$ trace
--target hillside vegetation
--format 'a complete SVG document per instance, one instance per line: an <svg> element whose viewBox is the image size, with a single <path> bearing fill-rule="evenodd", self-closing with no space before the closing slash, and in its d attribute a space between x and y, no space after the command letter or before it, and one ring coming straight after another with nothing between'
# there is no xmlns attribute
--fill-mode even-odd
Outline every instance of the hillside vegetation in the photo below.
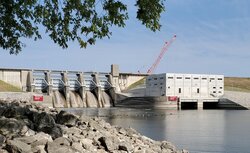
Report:
<svg viewBox="0 0 250 153"><path fill-rule="evenodd" d="M225 77L224 84L225 90L231 91L235 91L250 92L250 78L246 78L232 77Z"/></svg>
<svg viewBox="0 0 250 153"><path fill-rule="evenodd" d="M0 92L21 92L21 89L12 85L9 84L1 80L0 81Z"/></svg>

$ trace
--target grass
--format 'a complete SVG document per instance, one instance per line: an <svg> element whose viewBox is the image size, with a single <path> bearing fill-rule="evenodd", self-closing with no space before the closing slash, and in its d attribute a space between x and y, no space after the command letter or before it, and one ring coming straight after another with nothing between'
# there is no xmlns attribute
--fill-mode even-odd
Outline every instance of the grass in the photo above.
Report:
<svg viewBox="0 0 250 153"><path fill-rule="evenodd" d="M143 78L134 83L129 86L126 90L129 90L137 87L137 86L145 84L146 78L146 77Z"/></svg>
<svg viewBox="0 0 250 153"><path fill-rule="evenodd" d="M232 77L225 77L224 84L225 90L232 91L250 92L250 78L246 78Z"/></svg>
<svg viewBox="0 0 250 153"><path fill-rule="evenodd" d="M0 92L21 92L21 89L15 86L9 84L1 80L0 81Z"/></svg>

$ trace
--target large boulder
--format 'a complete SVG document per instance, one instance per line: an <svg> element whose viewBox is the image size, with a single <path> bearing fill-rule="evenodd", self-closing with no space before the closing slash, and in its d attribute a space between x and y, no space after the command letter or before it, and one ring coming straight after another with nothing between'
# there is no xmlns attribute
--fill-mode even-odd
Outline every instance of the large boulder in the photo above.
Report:
<svg viewBox="0 0 250 153"><path fill-rule="evenodd" d="M79 142L73 142L72 144L72 148L76 150L78 151L76 152L83 153L84 153L84 149L81 143Z"/></svg>
<svg viewBox="0 0 250 153"><path fill-rule="evenodd" d="M8 140L6 146L6 150L12 153L30 153L31 151L31 146L21 141L17 140Z"/></svg>
<svg viewBox="0 0 250 153"><path fill-rule="evenodd" d="M162 150L166 150L177 151L176 147L170 142L166 141L162 141L161 145L160 146Z"/></svg>
<svg viewBox="0 0 250 153"><path fill-rule="evenodd" d="M10 106L6 107L6 109L2 112L2 116L5 116L7 118L23 118L29 113L29 109L25 107L15 106Z"/></svg>
<svg viewBox="0 0 250 153"><path fill-rule="evenodd" d="M48 141L49 142L52 142L53 141L51 136L45 133L41 132L38 133L33 137L37 140L35 142L31 143L31 146L35 146L46 145Z"/></svg>
<svg viewBox="0 0 250 153"><path fill-rule="evenodd" d="M3 116L3 114L6 109L6 107L4 106L0 106L0 116Z"/></svg>
<svg viewBox="0 0 250 153"><path fill-rule="evenodd" d="M52 128L44 130L44 132L45 132L51 135L52 138L55 139L59 137L62 137L63 135L63 131L59 125L57 125Z"/></svg>
<svg viewBox="0 0 250 153"><path fill-rule="evenodd" d="M85 139L81 139L80 141L83 147L87 150L92 150L90 149L94 147L93 144L93 140L86 138Z"/></svg>
<svg viewBox="0 0 250 153"><path fill-rule="evenodd" d="M32 153L47 153L45 150L45 145L38 145L40 146L36 146L31 149Z"/></svg>
<svg viewBox="0 0 250 153"><path fill-rule="evenodd" d="M4 136L0 134L0 146L2 146L5 142L6 140L5 136Z"/></svg>
<svg viewBox="0 0 250 153"><path fill-rule="evenodd" d="M107 137L101 137L97 140L100 142L101 146L103 146L104 147L106 151L111 152L117 149L118 149L118 144L113 142L112 139L113 138Z"/></svg>
<svg viewBox="0 0 250 153"><path fill-rule="evenodd" d="M68 113L65 111L59 111L61 112L57 115L56 119L56 123L68 126L69 127L71 127L76 126L76 125L79 120L75 115Z"/></svg>
<svg viewBox="0 0 250 153"><path fill-rule="evenodd" d="M48 142L47 145L47 149L48 153L76 153L77 151L77 150L68 145L67 141L69 140L67 140L62 138L58 138L53 142ZM60 140L57 140L58 139Z"/></svg>
<svg viewBox="0 0 250 153"><path fill-rule="evenodd" d="M120 144L118 146L118 150L122 150L127 152L131 152L132 151L134 147L132 146L133 145L128 142L123 141L125 142L120 142Z"/></svg>
<svg viewBox="0 0 250 153"><path fill-rule="evenodd" d="M33 119L34 125L36 131L41 131L47 133L51 135L53 139L55 139L62 136L63 134L63 132L60 126L56 124L54 118L51 114L47 114L46 112L39 113L35 113L34 111L33 115Z"/></svg>
<svg viewBox="0 0 250 153"><path fill-rule="evenodd" d="M0 148L0 153L9 153L7 150L3 149Z"/></svg>
<svg viewBox="0 0 250 153"><path fill-rule="evenodd" d="M56 124L54 118L53 119L52 115L45 113L47 112L41 112L43 113L34 114L33 121L35 123L35 127L37 130L38 131L45 131L49 128L51 128L55 127Z"/></svg>
<svg viewBox="0 0 250 153"><path fill-rule="evenodd" d="M60 137L56 139L52 142L55 143L57 143L59 145L70 146L71 142L68 138L62 137Z"/></svg>
<svg viewBox="0 0 250 153"><path fill-rule="evenodd" d="M38 146L45 145L48 143L46 142L51 142L53 141L51 136L45 133L41 132L37 133L36 135L23 137L19 137L14 139L15 140L21 141L32 146L33 147Z"/></svg>
<svg viewBox="0 0 250 153"><path fill-rule="evenodd" d="M71 128L64 128L64 133L68 134L69 135L80 135L82 132L82 130L78 128L74 127L69 127Z"/></svg>
<svg viewBox="0 0 250 153"><path fill-rule="evenodd" d="M13 118L9 118L1 117L0 120L0 133L5 136L10 138L10 137L14 136L23 135L28 129L28 128L20 119L20 121Z"/></svg>

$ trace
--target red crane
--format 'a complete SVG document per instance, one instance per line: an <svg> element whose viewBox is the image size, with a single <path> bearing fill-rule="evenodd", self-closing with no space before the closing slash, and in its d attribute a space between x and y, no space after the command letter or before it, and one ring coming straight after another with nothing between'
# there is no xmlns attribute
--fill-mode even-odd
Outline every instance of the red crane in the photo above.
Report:
<svg viewBox="0 0 250 153"><path fill-rule="evenodd" d="M176 38L176 36L175 34L169 42L165 42L165 43L160 53L157 58L154 62L152 66L148 69L147 74L152 74L157 67L160 61L170 45L173 43Z"/></svg>

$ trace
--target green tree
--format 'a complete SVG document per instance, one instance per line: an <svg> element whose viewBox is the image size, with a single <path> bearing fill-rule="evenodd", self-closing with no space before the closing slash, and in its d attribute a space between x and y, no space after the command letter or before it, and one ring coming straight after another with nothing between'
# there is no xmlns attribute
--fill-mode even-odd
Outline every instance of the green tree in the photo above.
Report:
<svg viewBox="0 0 250 153"><path fill-rule="evenodd" d="M21 38L30 38L36 40L42 38L39 31L39 27L43 26L51 39L57 44L63 48L68 48L68 41L78 41L81 48L86 48L87 44L93 45L97 39L101 39L105 37L110 37L111 35L110 27L114 26L123 27L125 26L125 22L128 18L127 7L125 3L118 0L0 0L0 47L10 52L10 54L18 54L25 45L21 40ZM137 13L137 19L141 21L143 25L153 31L160 30L161 26L159 22L160 16L164 9L164 0L136 0L134 5L138 8Z"/></svg>

